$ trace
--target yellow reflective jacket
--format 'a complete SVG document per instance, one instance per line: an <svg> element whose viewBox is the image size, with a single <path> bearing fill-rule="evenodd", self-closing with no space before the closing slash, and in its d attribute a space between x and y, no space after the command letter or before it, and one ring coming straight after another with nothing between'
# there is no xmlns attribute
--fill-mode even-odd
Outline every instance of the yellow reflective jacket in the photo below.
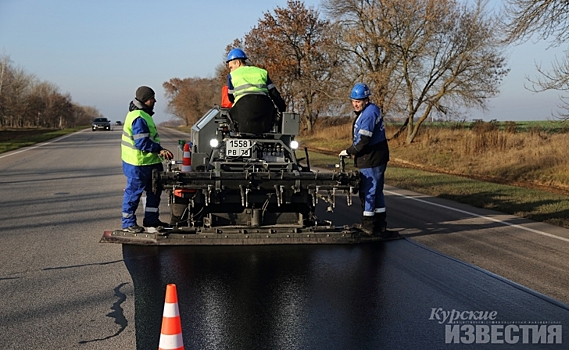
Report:
<svg viewBox="0 0 569 350"><path fill-rule="evenodd" d="M148 137L154 142L159 143L160 141L155 123L151 116L142 110L133 110L127 114L123 128L121 147L121 157L124 162L137 166L157 164L162 162L158 154L142 151L136 148L134 140L143 137ZM133 135L132 126L133 121L139 117L143 118L146 122L150 131L149 135Z"/></svg>
<svg viewBox="0 0 569 350"><path fill-rule="evenodd" d="M268 88L267 84L268 78L268 74L266 70L253 66L242 66L230 73L231 81L233 88L232 92L235 98L234 103L235 103L243 96L247 94L261 94L268 95Z"/></svg>

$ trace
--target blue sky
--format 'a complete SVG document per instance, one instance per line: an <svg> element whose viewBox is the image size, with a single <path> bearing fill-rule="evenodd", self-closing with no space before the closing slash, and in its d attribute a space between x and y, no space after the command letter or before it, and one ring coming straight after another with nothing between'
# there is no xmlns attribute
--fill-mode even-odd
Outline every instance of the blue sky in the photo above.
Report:
<svg viewBox="0 0 569 350"><path fill-rule="evenodd" d="M163 94L162 83L172 78L212 77L218 64L223 63L225 47L236 38L241 38L255 26L264 13L278 7L286 7L286 0L254 0L236 1L214 0L165 0L161 1L133 0L0 0L0 55L8 55L15 66L59 87L61 93L69 93L73 101L82 105L96 107L105 116L114 121L124 119L128 104L138 86L147 85L156 89L158 101L155 118L159 123L172 117L166 114L166 100ZM550 118L558 103L558 92L536 94L524 89L525 77L536 77L535 62L542 62L546 68L555 55L560 55L561 49L545 51L546 43L530 43L508 50L510 73L501 88L501 94L489 103L490 111L485 114L472 110L471 118L507 120L542 120ZM318 9L321 0L304 0L305 6Z"/></svg>

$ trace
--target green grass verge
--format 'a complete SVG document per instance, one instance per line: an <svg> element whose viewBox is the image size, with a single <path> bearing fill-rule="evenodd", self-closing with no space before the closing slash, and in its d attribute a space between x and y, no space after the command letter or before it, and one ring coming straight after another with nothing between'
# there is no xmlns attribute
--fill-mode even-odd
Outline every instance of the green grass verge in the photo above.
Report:
<svg viewBox="0 0 569 350"><path fill-rule="evenodd" d="M426 172L420 170L388 166L386 173L386 183L393 186L421 193L471 205L475 207L490 209L504 213L514 215L563 227L569 228L569 197L544 191L537 190L480 181L458 176Z"/></svg>
<svg viewBox="0 0 569 350"><path fill-rule="evenodd" d="M4 136L0 142L0 153L9 151L43 142L68 134L84 129L86 127L76 127L78 128L73 128L57 130L33 132L29 132L27 136L21 132L5 131L0 131L0 133ZM15 134L11 138L11 133Z"/></svg>

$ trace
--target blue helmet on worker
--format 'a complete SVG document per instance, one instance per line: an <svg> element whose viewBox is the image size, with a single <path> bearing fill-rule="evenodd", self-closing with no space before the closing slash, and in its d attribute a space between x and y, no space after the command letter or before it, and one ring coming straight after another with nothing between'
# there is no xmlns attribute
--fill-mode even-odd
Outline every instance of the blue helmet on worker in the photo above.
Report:
<svg viewBox="0 0 569 350"><path fill-rule="evenodd" d="M229 53L227 57L226 62L227 63L233 60L238 59L246 60L247 58L246 54L245 53L242 49L238 48L233 48Z"/></svg>
<svg viewBox="0 0 569 350"><path fill-rule="evenodd" d="M366 84L362 83L357 83L353 88L350 95L350 99L361 100L369 98L371 94L369 87Z"/></svg>

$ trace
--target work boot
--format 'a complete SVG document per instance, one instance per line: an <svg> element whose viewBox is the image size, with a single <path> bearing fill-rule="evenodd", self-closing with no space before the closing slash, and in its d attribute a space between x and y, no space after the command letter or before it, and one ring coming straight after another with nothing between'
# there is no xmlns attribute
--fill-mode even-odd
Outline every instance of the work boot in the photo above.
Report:
<svg viewBox="0 0 569 350"><path fill-rule="evenodd" d="M361 226L359 227L361 231L365 234L369 236L371 236L374 234L375 218L374 216L362 216L361 221Z"/></svg>
<svg viewBox="0 0 569 350"><path fill-rule="evenodd" d="M376 213L374 217L375 218L374 229L374 234L377 235L381 235L381 233L385 232L387 228L386 217L386 213L384 212L382 213Z"/></svg>
<svg viewBox="0 0 569 350"><path fill-rule="evenodd" d="M133 225L126 228L123 228L123 231L131 233L140 233L144 232L144 228L141 227L137 225Z"/></svg>
<svg viewBox="0 0 569 350"><path fill-rule="evenodd" d="M386 213L384 212L382 213L376 213L375 216L376 220L375 221L374 231L374 235L378 236L384 240L391 240L403 238L397 231L388 230L386 220Z"/></svg>

